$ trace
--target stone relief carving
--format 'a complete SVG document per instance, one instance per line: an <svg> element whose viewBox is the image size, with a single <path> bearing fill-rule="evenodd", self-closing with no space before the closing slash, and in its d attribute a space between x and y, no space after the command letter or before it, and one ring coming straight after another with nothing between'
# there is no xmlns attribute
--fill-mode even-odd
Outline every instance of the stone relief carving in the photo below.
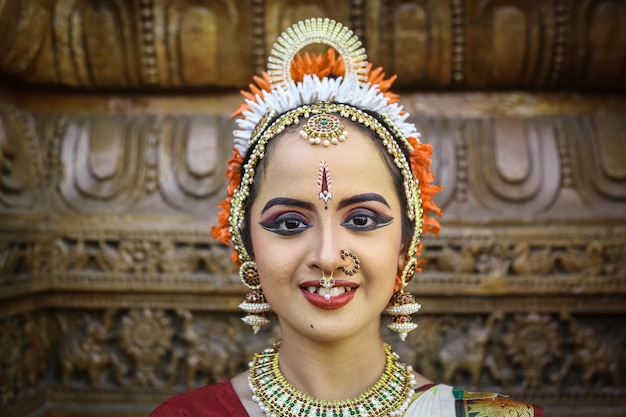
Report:
<svg viewBox="0 0 626 417"><path fill-rule="evenodd" d="M10 242L0 242L0 277L7 276L11 273L14 273L17 269L16 267L20 257L20 250L18 246Z"/></svg>
<svg viewBox="0 0 626 417"><path fill-rule="evenodd" d="M623 359L620 355L620 348L617 340L601 340L593 328L579 325L568 312L562 312L561 319L569 325L570 342L574 349L572 354L566 358L560 371L551 376L551 380L562 388L565 379L574 367L580 367L582 371L583 386L586 391L590 391L592 386L592 379L603 375L611 379L613 386L620 387L622 378L621 371Z"/></svg>
<svg viewBox="0 0 626 417"><path fill-rule="evenodd" d="M215 382L223 380L236 374L238 365L236 358L240 356L236 350L236 330L231 321L223 322L213 322L210 328L197 329L194 325L192 313L186 310L180 310L176 313L183 318L181 337L188 345L188 350L179 353L180 358L184 361L187 369L186 384L187 390L196 387L196 376L200 373L206 373L209 377L208 381Z"/></svg>
<svg viewBox="0 0 626 417"><path fill-rule="evenodd" d="M555 264L555 255L551 247L543 247L533 248L529 242L521 242L516 244L513 250L513 254L512 269L515 275L539 275L543 276L548 275L554 270Z"/></svg>
<svg viewBox="0 0 626 417"><path fill-rule="evenodd" d="M0 286L3 282L17 282L26 277L39 276L45 276L49 274L53 271L53 254L49 239L44 239L37 241L4 241L0 242Z"/></svg>
<svg viewBox="0 0 626 417"><path fill-rule="evenodd" d="M90 385L96 388L100 386L106 373L113 369L118 382L122 382L122 376L126 371L125 367L111 349L109 343L115 336L112 330L114 310L109 310L103 314L102 322L88 316L83 319L77 328L71 328L63 316L58 316L60 324L64 334L64 338L58 354L61 371L61 384L68 387L72 382L72 376L78 372L86 372L89 377Z"/></svg>
<svg viewBox="0 0 626 417"><path fill-rule="evenodd" d="M148 203L154 210L156 201L164 213L179 212L201 214L201 210L211 210L224 186L224 179L218 174L225 170L225 160L218 157L229 152L227 144L221 137L231 135L231 120L214 116L146 117L129 118L121 115L97 115L77 117L66 121L53 132L57 136L51 140L52 155L59 155L59 160L50 161L52 170L63 173L58 178L58 192L55 196L60 204L59 210L119 213L134 209L143 210ZM42 118L42 125L51 122ZM198 203L206 200L208 205Z"/></svg>
<svg viewBox="0 0 626 417"><path fill-rule="evenodd" d="M469 273L475 272L476 268L476 256L479 249L471 245L464 245L459 249L457 246L456 248L449 245L444 246L440 253L438 253L436 259L439 270L448 272Z"/></svg>
<svg viewBox="0 0 626 417"><path fill-rule="evenodd" d="M40 333L41 329L47 329L45 313L35 316L17 316L2 320L3 340L10 338L17 343L3 343L3 365L0 371L3 400L6 404L22 391L49 381L53 383L57 379L63 387L96 389L102 387L133 390L151 387L158 390L187 389L228 378L245 369L252 355L280 339L276 325L254 337L235 315L217 317L206 312L193 312L184 308L169 310L149 308L90 311L86 314L59 311L54 320L56 331ZM585 325L565 310L559 314L513 313L498 311L489 315L419 315L420 331L402 344L385 331L385 335L405 360L430 378L468 387L503 386L514 391L525 389L538 394L538 389L553 391L565 389L582 393L598 389L619 394L622 387L624 351L619 348L626 338L623 329L615 328L601 338L594 329L603 320L585 317ZM60 373L52 372L58 365ZM49 348L57 354L47 354Z"/></svg>
<svg viewBox="0 0 626 417"><path fill-rule="evenodd" d="M19 119L30 120L30 129L12 129L15 146L2 141L5 184L25 183L22 191L0 186L0 211L11 212L15 210L18 196L30 196L29 209L61 217L75 213L90 215L105 214L113 218L122 214L189 215L196 219L216 216L215 204L222 197L225 180L221 174L230 152L225 137L229 137L233 121L217 116L144 116L130 117L119 114L91 114L76 116L31 115L21 111ZM426 126L425 134L436 133L428 140L436 147L434 158L438 183L444 186L444 194L436 197L446 213L446 219L497 220L510 221L522 217L525 222L563 220L584 215L589 217L618 218L624 207L622 190L626 185L621 167L625 165L620 148L625 133L623 119L617 115L589 116L583 141L580 131L568 125L568 116L550 116L519 118L463 119L452 123L445 120L416 119L418 126ZM35 161L35 168L15 170L7 167L29 165L26 161ZM44 166L49 167L52 176L45 182L41 181ZM50 208L47 198L51 198L55 203ZM27 151L22 144L31 144Z"/></svg>
<svg viewBox="0 0 626 417"><path fill-rule="evenodd" d="M470 185L472 192L480 202L496 210L530 214L541 212L552 205L557 198L560 182L558 169L559 165L557 147L549 119L535 118L531 120L521 120L517 118L496 118L488 121L478 121L466 124L464 137L467 141L470 152L469 176L472 180Z"/></svg>
<svg viewBox="0 0 626 417"><path fill-rule="evenodd" d="M64 0L57 6L29 0L0 8L0 19L17 23L4 26L0 33L4 47L0 56L0 69L33 84L52 84L89 89L118 88L243 87L254 73L262 70L274 39L293 22L310 17L330 17L349 25L364 42L372 59L397 75L405 87L495 89L509 88L544 89L558 88L624 90L622 57L610 52L623 49L626 36L621 24L626 8L620 1L594 0L582 6L570 2L454 1L445 5L430 1L373 2L370 7L360 0L336 4L275 1L256 1L249 4L238 0L198 3L145 0L134 2L106 2L97 6L86 0Z"/></svg>
<svg viewBox="0 0 626 417"><path fill-rule="evenodd" d="M548 364L562 356L563 348L563 341L557 323L548 316L531 313L525 315L518 315L507 326L507 333L503 339L507 353L515 364L520 364L524 370L522 388L533 390L545 387L545 372Z"/></svg>
<svg viewBox="0 0 626 417"><path fill-rule="evenodd" d="M500 310L488 317L487 321L484 325L478 321L462 323L462 327L460 327L453 320L440 330L444 333L444 340L439 350L438 356L443 369L443 381L447 384L453 384L453 378L456 373L463 371L468 372L470 376L470 382L472 389L477 390L485 359L487 345L490 339L496 321L502 319L504 315Z"/></svg>
<svg viewBox="0 0 626 417"><path fill-rule="evenodd" d="M562 270L567 273L581 273L589 275L596 275L604 273L605 259L604 261L605 254L604 243L595 239L582 248L576 247L576 245L570 245L563 251L558 254L556 258L558 264Z"/></svg>
<svg viewBox="0 0 626 417"><path fill-rule="evenodd" d="M565 128L569 139L569 153L576 168L572 172L574 182L588 199L595 197L618 201L625 201L626 195L623 185L626 174L624 167L626 163L626 158L620 150L624 139L624 125L626 118L620 115L600 115L596 117L590 117L568 118ZM586 202L590 204L595 204L593 199Z"/></svg>
<svg viewBox="0 0 626 417"><path fill-rule="evenodd" d="M158 389L184 385L188 390L204 383L216 382L232 376L244 369L248 357L278 340L275 329L250 341L237 317L221 319L203 315L200 322L188 309L167 310L142 308L127 310L106 309L98 319L96 314L90 314L80 317L73 313L57 313L58 330L58 365L60 369L59 382L64 387L88 387L96 389L106 386L129 389L147 387ZM19 328L14 321L5 323L9 335L16 336L21 340L27 340L25 357L23 361L28 381L32 386L35 376L40 376L41 367L45 352L40 346L33 347L31 341L33 334L29 327ZM20 368L2 370L3 389L11 387L7 383ZM19 344L12 354L7 350L7 359L19 357Z"/></svg>
<svg viewBox="0 0 626 417"><path fill-rule="evenodd" d="M163 384L158 375L160 366L167 355L171 353L174 330L172 326L172 321L163 310L153 310L146 308L133 310L121 317L120 342L120 347L132 360L135 373L130 383L135 385L159 387ZM175 371L169 367L164 371L166 375Z"/></svg>
<svg viewBox="0 0 626 417"><path fill-rule="evenodd" d="M52 345L48 332L47 321L44 316L27 314L20 316L14 316L0 320L1 341L0 346L0 407L15 401L27 394L31 393L47 383L49 370L48 353Z"/></svg>
<svg viewBox="0 0 626 417"><path fill-rule="evenodd" d="M57 272L78 272L83 271L107 273L151 274L158 273L169 275L197 273L207 274L222 274L231 275L236 273L238 269L228 258L230 250L223 245L216 243L189 242L182 238L163 237L159 239L153 237L149 239L113 238L115 237L103 238L84 236L77 237L60 237L55 240L57 259ZM7 245L3 256L8 269L11 261L11 246Z"/></svg>
<svg viewBox="0 0 626 417"><path fill-rule="evenodd" d="M129 288L179 288L183 286L210 291L227 288L239 292L244 290L237 275L237 266L229 260L232 250L221 244L211 242L208 233L172 232L148 235L142 232L130 233L120 230L110 229L106 232L90 231L77 231L63 235L51 235L40 238L24 236L22 241L0 240L0 284L11 290L10 283L31 281L34 285L68 288L83 288L87 285L96 285L100 288L114 288L117 284ZM446 232L436 239L424 239L422 256L427 262L422 273L409 285L417 292L445 290L493 292L497 293L518 292L531 287L536 294L553 294L557 288L568 288L587 293L611 293L624 290L626 284L623 279L626 273L626 230L618 227L608 230L570 231L559 236L536 228L523 233L510 231L482 233L465 236L462 229L448 227Z"/></svg>
<svg viewBox="0 0 626 417"><path fill-rule="evenodd" d="M487 241L473 237L465 239L460 243L460 239L453 236L437 238L431 241L425 240L423 257L429 261L424 270L431 272L451 272L465 275L470 274L503 278L507 277L524 276L544 277L553 276L575 276L579 277L620 276L624 271L623 260L624 246L621 236L614 239L599 236L580 239L573 238L566 242L561 239L553 239L549 242L539 238L537 234L535 244L521 236L508 242L495 236ZM493 240L500 242L494 245Z"/></svg>
<svg viewBox="0 0 626 417"><path fill-rule="evenodd" d="M617 114L585 116L584 121L566 116L469 118L449 118L415 117L416 124L422 132L423 138L434 146L433 163L437 182L443 186L443 192L435 198L446 214L455 218L491 219L495 217L505 219L521 218L528 222L548 217L570 218L573 213L596 212L598 216L611 217L620 212L625 175L620 167L626 166L620 150L625 136L623 117Z"/></svg>
<svg viewBox="0 0 626 417"><path fill-rule="evenodd" d="M0 209L6 212L29 211L42 202L38 190L44 176L43 158L31 115L12 106L0 103Z"/></svg>

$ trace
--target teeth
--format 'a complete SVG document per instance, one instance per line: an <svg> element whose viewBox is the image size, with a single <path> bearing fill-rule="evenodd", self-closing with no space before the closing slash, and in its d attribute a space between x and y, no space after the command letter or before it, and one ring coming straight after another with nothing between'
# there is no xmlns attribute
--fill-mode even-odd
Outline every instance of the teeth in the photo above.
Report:
<svg viewBox="0 0 626 417"><path fill-rule="evenodd" d="M325 289L321 287L311 286L307 286L307 291L311 293L315 293L319 295L324 296L328 301L331 297L335 297L345 292L351 291L353 288L345 287L334 287L329 290Z"/></svg>

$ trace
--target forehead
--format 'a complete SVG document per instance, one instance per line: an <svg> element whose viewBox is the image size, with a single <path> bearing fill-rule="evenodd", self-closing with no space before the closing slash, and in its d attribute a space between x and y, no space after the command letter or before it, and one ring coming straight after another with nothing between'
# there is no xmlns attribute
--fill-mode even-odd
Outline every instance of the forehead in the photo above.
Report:
<svg viewBox="0 0 626 417"><path fill-rule="evenodd" d="M269 158L266 162L262 188L274 182L281 183L283 187L289 187L289 184L302 187L302 183L312 183L315 187L320 161L326 161L329 167L334 189L344 186L351 186L355 191L374 187L392 190L393 185L390 172L385 162L382 149L373 142L379 138L373 138L368 130L360 127L353 122L341 118L341 123L345 128L348 135L347 140L334 145L324 146L320 144L312 145L305 139L301 138L299 133L306 120L301 120L299 125L275 138Z"/></svg>

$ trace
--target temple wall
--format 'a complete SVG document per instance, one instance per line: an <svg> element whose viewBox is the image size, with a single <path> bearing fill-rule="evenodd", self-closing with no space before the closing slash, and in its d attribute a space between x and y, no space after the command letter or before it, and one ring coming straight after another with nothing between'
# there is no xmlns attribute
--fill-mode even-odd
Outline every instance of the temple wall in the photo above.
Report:
<svg viewBox="0 0 626 417"><path fill-rule="evenodd" d="M224 176L234 122L228 117L242 101L238 93L263 68L273 40L294 21L314 16L331 17L349 25L362 39L374 63L399 76L397 87L425 142L434 144L433 167L443 191L435 199L444 211L441 236L424 238L425 269L409 285L423 309L414 317L420 326L403 344L382 330L403 358L428 377L467 388L505 392L517 398L545 406L550 416L622 416L626 414L626 33L626 2L606 0L555 0L548 2L512 0L317 1L249 0L194 1L136 0L28 0L0 2L0 414L10 416L146 416L155 405L173 394L242 372L253 354L280 337L275 323L256 337L241 321L237 306L245 293L227 249L209 236L227 185Z"/></svg>

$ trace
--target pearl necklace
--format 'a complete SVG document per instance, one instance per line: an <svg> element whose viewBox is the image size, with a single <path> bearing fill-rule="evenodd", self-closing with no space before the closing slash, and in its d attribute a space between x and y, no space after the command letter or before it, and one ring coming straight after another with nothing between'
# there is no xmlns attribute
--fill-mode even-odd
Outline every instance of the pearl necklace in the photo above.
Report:
<svg viewBox="0 0 626 417"><path fill-rule="evenodd" d="M249 386L253 393L252 398L267 417L279 417L288 415L306 417L328 417L385 416L398 417L402 416L410 404L416 384L412 371L412 367L401 362L397 354L393 352L389 346L385 343L386 364L384 373L374 386L353 399L328 401L314 398L297 390L286 381L279 368L279 360L278 343L260 354L255 354L254 359L250 363L249 378Z"/></svg>

